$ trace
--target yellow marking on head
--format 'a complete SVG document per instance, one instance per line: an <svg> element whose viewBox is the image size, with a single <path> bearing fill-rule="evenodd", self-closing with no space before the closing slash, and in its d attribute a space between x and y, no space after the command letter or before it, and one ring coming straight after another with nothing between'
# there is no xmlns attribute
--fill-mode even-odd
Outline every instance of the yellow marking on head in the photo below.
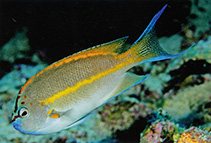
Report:
<svg viewBox="0 0 211 143"><path fill-rule="evenodd" d="M75 92L76 91L81 87L85 85L90 84L96 80L101 78L112 73L113 73L118 70L129 64L133 63L133 59L128 59L130 58L126 57L125 58L126 61L116 65L116 66L106 71L102 72L90 77L90 79L85 79L77 83L75 83L77 84L71 87L68 87L64 90L57 93L50 97L45 100L41 101L41 104L47 104L52 103L57 99L62 98L60 97L65 96L72 92Z"/></svg>
<svg viewBox="0 0 211 143"><path fill-rule="evenodd" d="M53 111L53 109L51 109L47 114L47 118Z"/></svg>
<svg viewBox="0 0 211 143"><path fill-rule="evenodd" d="M59 118L61 116L58 114L54 114L49 117L53 118Z"/></svg>

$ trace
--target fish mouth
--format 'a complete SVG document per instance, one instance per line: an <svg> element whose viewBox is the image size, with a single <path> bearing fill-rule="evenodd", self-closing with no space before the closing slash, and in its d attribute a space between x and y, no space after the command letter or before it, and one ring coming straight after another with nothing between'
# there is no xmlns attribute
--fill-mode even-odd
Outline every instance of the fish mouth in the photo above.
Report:
<svg viewBox="0 0 211 143"><path fill-rule="evenodd" d="M16 120L13 120L12 124L15 129L20 132L25 134L34 135L41 135L48 134L48 133L43 132L43 127L45 129L46 127L47 129L50 124L47 124L41 128L39 128L36 130L31 131L27 130L23 130L22 127L23 123L19 121L21 120L17 119L14 119Z"/></svg>
<svg viewBox="0 0 211 143"><path fill-rule="evenodd" d="M12 124L14 128L22 133L26 134L35 135L43 135L39 133L38 133L35 131L32 132L23 130L22 131L21 127L23 123L19 122L21 121L15 120L17 121L12 122Z"/></svg>
<svg viewBox="0 0 211 143"><path fill-rule="evenodd" d="M17 130L21 132L20 128L21 128L22 123L18 122L14 122L16 121L12 122L13 127Z"/></svg>

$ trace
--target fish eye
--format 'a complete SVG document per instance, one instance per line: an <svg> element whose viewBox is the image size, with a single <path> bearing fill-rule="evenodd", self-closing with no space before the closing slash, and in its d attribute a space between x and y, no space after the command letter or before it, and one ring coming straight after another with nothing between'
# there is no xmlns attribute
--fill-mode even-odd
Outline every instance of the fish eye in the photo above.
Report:
<svg viewBox="0 0 211 143"><path fill-rule="evenodd" d="M24 107L20 109L19 112L19 116L22 118L24 118L28 116L29 114L29 110L25 107Z"/></svg>

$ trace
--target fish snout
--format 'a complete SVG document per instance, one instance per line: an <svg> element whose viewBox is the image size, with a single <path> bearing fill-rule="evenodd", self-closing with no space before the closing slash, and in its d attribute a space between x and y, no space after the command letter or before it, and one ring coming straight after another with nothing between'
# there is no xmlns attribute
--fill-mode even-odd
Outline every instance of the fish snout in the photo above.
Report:
<svg viewBox="0 0 211 143"><path fill-rule="evenodd" d="M12 122L12 124L15 129L19 131L21 131L21 127L22 123L21 123L17 120L16 120Z"/></svg>

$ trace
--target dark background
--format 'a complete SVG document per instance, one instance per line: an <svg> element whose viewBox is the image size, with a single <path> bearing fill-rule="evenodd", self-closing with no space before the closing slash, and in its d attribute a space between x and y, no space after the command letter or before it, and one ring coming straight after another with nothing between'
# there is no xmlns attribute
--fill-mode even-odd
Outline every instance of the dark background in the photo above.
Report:
<svg viewBox="0 0 211 143"><path fill-rule="evenodd" d="M57 1L53 0L49 1L29 1L25 0L25 1L16 0L12 1L5 0L0 2L0 46L6 43L16 32L21 30L24 25L28 30L27 36L29 37L30 45L33 51L42 51L47 57L51 57L49 62L55 61L78 51L100 44L111 41L124 36L129 36L128 43L132 43L139 37L155 14L166 4L168 4L168 6L161 17L157 24L157 36L168 36L181 31L181 25L186 23L190 8L191 3L187 0L109 0L105 1L93 0L89 1L81 0Z"/></svg>
<svg viewBox="0 0 211 143"><path fill-rule="evenodd" d="M168 6L157 23L157 36L169 36L176 33L180 33L182 25L186 25L190 10L191 4L189 0L113 0L101 1L97 0L85 1L77 0L73 1L57 1L53 0L49 1L27 1L13 0L15 1L0 0L0 46L4 45L7 42L14 36L16 32L20 32L24 26L28 29L27 35L32 49L31 52L43 53L47 60L46 62L51 63L76 52L90 47L117 39L125 36L129 36L128 43L132 43L139 37L155 14L166 4L168 4ZM131 128L125 131L117 132L116 138L121 141L130 141L139 142L140 132L144 129L142 125L145 125L145 119L137 121Z"/></svg>

